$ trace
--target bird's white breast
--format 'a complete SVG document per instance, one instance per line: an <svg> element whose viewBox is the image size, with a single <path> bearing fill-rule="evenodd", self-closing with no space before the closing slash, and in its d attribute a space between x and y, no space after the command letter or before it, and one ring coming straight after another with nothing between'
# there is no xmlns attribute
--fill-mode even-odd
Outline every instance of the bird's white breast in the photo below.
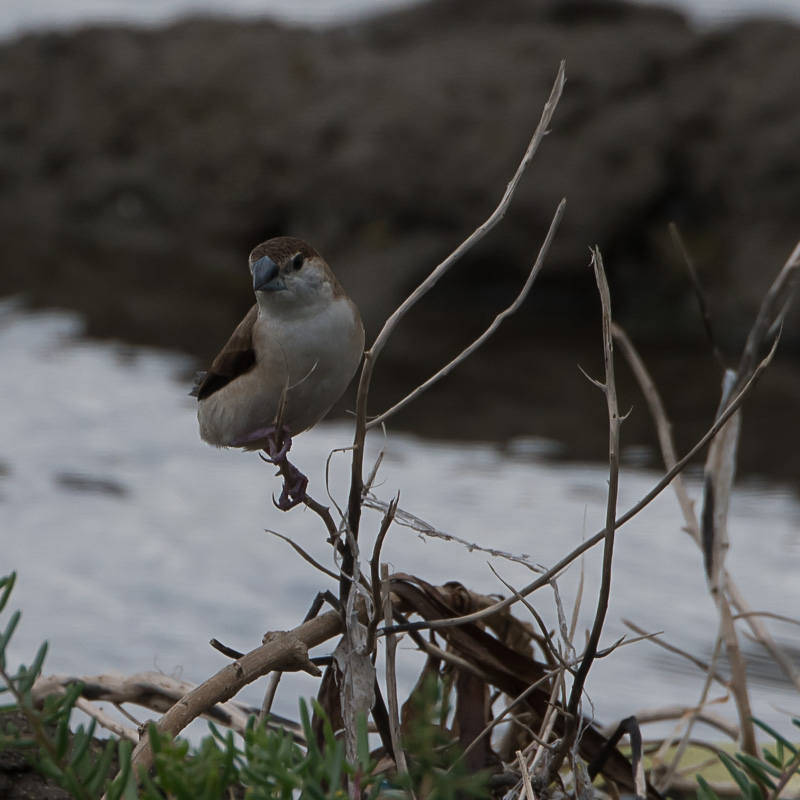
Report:
<svg viewBox="0 0 800 800"><path fill-rule="evenodd" d="M214 445L224 447L254 431L275 424L283 392L288 392L282 423L295 435L311 427L321 419L346 389L360 362L364 345L363 329L355 306L345 297L338 297L326 303L282 313L280 306L274 304L265 308L260 302L258 319L253 329L253 344L256 355L256 366L199 403L198 415L202 439ZM253 440L246 449L261 449L265 442Z"/></svg>

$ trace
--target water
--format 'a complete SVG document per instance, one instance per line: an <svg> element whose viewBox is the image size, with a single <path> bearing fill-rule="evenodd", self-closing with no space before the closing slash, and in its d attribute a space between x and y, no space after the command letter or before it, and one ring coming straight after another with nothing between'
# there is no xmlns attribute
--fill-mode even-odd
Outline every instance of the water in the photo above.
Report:
<svg viewBox="0 0 800 800"><path fill-rule="evenodd" d="M60 29L86 24L164 24L191 14L220 14L242 17L268 16L291 24L314 25L328 25L413 5L422 0L4 0L2 18L0 22L0 38L18 35L28 31ZM669 5L682 11L698 26L724 25L754 16L783 18L800 21L800 0L761 0L757 3L744 0L639 0L644 3Z"/></svg>
<svg viewBox="0 0 800 800"><path fill-rule="evenodd" d="M7 301L0 306L0 484L1 572L16 569L20 575L11 606L23 609L23 621L12 645L11 661L29 661L42 639L51 642L46 671L89 675L114 670L126 673L155 669L198 682L228 663L206 643L212 636L241 651L257 646L264 631L297 625L317 590L336 587L265 529L281 531L330 567L332 557L317 517L301 508L284 515L271 505L279 483L255 454L213 450L199 440L186 374L194 366L183 356L81 339L81 321L69 312L26 313ZM450 444L390 433L376 493L386 501L400 491L401 506L438 528L480 545L529 556L547 567L603 525L607 474L604 465L548 462L551 443L521 439L502 449L490 443ZM626 632L623 616L701 658L708 658L716 628L714 606L707 596L699 552L684 532L675 498L667 492L620 531L604 647ZM800 604L800 501L780 485L751 482L737 490L731 515L729 568L754 609L792 616ZM697 701L703 677L683 662L646 642L623 648L595 665L588 686L597 718L604 723L646 708ZM505 592L487 561L508 581L521 587L533 578L525 567L453 544L427 538L395 524L384 548L385 561L434 583L455 579L482 593ZM348 446L353 434L347 421L324 424L298 438L293 451L297 464L311 477L310 493L324 501L325 462L332 449ZM800 700L762 660L752 666L753 712L785 732L791 731L785 712L800 713ZM635 503L658 479L658 473L627 468L621 480L620 511ZM298 695L313 695L317 682L305 676L292 679L279 694L276 711L294 718ZM598 583L599 551L585 560L586 583L580 629L590 626ZM331 492L341 503L346 498L348 455L340 452L331 458ZM577 564L558 580L569 615L581 571ZM550 625L556 621L553 593L541 589L531 600ZM364 552L370 552L381 515L367 511L363 529ZM776 637L791 647L798 639L796 626L767 620ZM402 678L409 687L417 661L404 645ZM242 698L258 704L261 687L251 687ZM377 436L371 443L370 459L384 442ZM716 710L732 717L730 703Z"/></svg>

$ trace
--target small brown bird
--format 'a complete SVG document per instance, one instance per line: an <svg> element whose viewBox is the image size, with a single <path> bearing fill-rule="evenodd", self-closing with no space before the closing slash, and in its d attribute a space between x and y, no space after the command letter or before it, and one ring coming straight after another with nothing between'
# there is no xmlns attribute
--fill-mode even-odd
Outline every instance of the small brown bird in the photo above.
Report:
<svg viewBox="0 0 800 800"><path fill-rule="evenodd" d="M360 363L364 347L364 332L358 309L343 290L323 258L307 242L291 237L278 237L258 245L250 254L249 263L257 300L206 373L199 373L191 393L198 398L198 416L201 439L217 447L238 447L247 450L266 450L269 461L281 465L291 444L291 437L307 430L320 421L348 386ZM291 487L286 482L277 506L286 510L303 501L307 479L290 464L296 479Z"/></svg>

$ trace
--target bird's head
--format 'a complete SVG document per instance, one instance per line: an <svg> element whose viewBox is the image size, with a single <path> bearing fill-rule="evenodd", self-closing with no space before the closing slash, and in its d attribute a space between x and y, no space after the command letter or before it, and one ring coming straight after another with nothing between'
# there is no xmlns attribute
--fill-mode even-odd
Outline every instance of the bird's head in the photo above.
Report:
<svg viewBox="0 0 800 800"><path fill-rule="evenodd" d="M331 300L339 287L329 267L315 249L302 240L291 237L277 237L256 246L250 255L249 264L253 280L253 287L259 302L271 302L290 305L310 305Z"/></svg>

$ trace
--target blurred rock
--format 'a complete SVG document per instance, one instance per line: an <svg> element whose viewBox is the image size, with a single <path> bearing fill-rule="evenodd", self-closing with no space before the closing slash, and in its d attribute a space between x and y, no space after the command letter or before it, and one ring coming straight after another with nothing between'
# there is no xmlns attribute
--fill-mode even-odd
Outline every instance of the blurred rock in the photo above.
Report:
<svg viewBox="0 0 800 800"><path fill-rule="evenodd" d="M800 235L800 31L789 24L754 22L708 33L694 32L676 12L615 2L552 0L437 0L419 7L348 27L323 31L286 28L267 22L197 19L160 30L102 28L27 37L0 47L0 238L4 244L0 294L24 293L33 304L74 307L88 315L90 333L177 347L206 357L213 354L252 301L246 269L246 255L257 242L280 233L306 237L322 251L361 308L371 334L407 291L492 212L537 123L561 59L566 59L568 82L553 124L504 222L442 284L428 303L448 325L491 316L518 290L562 195L568 197L567 218L517 330L545 326L556 335L595 320L596 303L588 247L599 243L610 275L616 315L637 335L656 341L702 340L702 327L689 282L667 239L667 224L676 220L700 271L721 341L733 345L745 335L761 297ZM785 341L800 347L799 302L786 326Z"/></svg>

